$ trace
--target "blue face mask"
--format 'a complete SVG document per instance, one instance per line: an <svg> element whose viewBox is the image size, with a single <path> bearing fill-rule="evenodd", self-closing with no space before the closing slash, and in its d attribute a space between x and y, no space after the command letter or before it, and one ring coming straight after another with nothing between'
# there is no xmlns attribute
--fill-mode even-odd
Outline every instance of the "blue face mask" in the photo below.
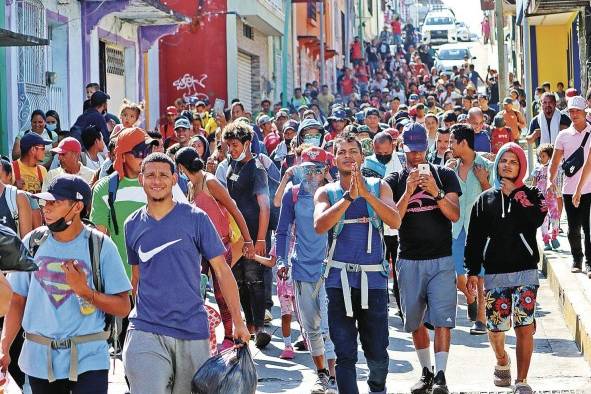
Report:
<svg viewBox="0 0 591 394"><path fill-rule="evenodd" d="M303 137L303 143L308 144L315 147L320 147L321 140L321 136L317 134L313 134L315 135L307 135Z"/></svg>
<svg viewBox="0 0 591 394"><path fill-rule="evenodd" d="M56 130L57 126L57 123L49 124L48 122L45 127L47 130L52 132Z"/></svg>

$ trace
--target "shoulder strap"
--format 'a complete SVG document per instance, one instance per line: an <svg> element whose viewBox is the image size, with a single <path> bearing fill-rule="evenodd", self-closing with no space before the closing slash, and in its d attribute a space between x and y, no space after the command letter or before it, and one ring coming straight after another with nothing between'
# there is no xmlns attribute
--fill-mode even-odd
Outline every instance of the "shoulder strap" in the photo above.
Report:
<svg viewBox="0 0 591 394"><path fill-rule="evenodd" d="M381 179L372 177L364 178L368 186L370 193L379 198L380 197L380 193ZM381 220L369 203L366 203L368 212L368 215L371 220L372 225L377 229L380 230L382 226L382 222Z"/></svg>
<svg viewBox="0 0 591 394"><path fill-rule="evenodd" d="M14 160L12 163L14 178L15 183L16 181L21 179L20 168L20 167L17 160Z"/></svg>
<svg viewBox="0 0 591 394"><path fill-rule="evenodd" d="M582 148L584 148L591 132L586 132L586 133L582 142L580 146Z"/></svg>
<svg viewBox="0 0 591 394"><path fill-rule="evenodd" d="M15 221L18 220L18 215L17 194L18 190L15 186L9 185L5 185L5 198L12 216Z"/></svg>
<svg viewBox="0 0 591 394"><path fill-rule="evenodd" d="M30 253L33 257L36 255L38 249L41 245L48 237L50 233L49 229L45 225L36 229L31 232L28 244L28 248Z"/></svg>
<svg viewBox="0 0 591 394"><path fill-rule="evenodd" d="M340 185L339 180L331 183L327 184L326 189L330 204L333 205L342 198L344 193ZM343 214L333 229L333 238L335 239L342 230L344 223L345 215Z"/></svg>
<svg viewBox="0 0 591 394"><path fill-rule="evenodd" d="M43 174L41 168L43 166L37 165L36 168L38 179L39 180L42 185L43 183Z"/></svg>
<svg viewBox="0 0 591 394"><path fill-rule="evenodd" d="M104 240L104 236L101 232L90 227L86 226L90 233L88 243L91 263L92 265L93 282L95 289L99 292L103 293L104 291L101 271L100 262L100 257L102 246Z"/></svg>
<svg viewBox="0 0 591 394"><path fill-rule="evenodd" d="M119 176L117 172L113 172L109 177L108 182L108 204L112 223L115 234L119 234L119 230L115 210L114 203L116 199L116 196L119 184Z"/></svg>

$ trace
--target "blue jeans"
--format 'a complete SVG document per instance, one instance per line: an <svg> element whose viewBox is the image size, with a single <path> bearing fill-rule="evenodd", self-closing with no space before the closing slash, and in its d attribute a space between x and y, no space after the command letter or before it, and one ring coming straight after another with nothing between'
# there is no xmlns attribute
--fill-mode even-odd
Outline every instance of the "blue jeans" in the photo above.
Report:
<svg viewBox="0 0 591 394"><path fill-rule="evenodd" d="M361 290L356 288L351 288L351 295L353 310L353 317L347 317L342 289L338 288L327 288L329 330L331 339L334 344L336 356L336 379L340 394L358 394L356 375L357 352L357 339L358 333L369 370L368 385L371 392L386 392L385 388L388 371L389 359L387 351L388 345L388 294L387 289L368 289L368 309L361 309Z"/></svg>

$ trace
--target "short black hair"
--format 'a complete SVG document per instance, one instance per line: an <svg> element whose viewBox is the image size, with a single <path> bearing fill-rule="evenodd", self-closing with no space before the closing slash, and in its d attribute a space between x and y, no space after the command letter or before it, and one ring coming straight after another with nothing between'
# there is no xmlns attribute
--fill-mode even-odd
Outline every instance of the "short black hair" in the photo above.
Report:
<svg viewBox="0 0 591 394"><path fill-rule="evenodd" d="M553 145L548 143L544 143L546 144L541 144L537 149L537 153L538 155L542 153L543 152L547 154L549 156L547 157L552 157L554 149Z"/></svg>
<svg viewBox="0 0 591 394"><path fill-rule="evenodd" d="M100 139L102 135L101 131L99 127L95 125L88 125L81 133L82 145L86 151L94 144L96 140Z"/></svg>
<svg viewBox="0 0 591 394"><path fill-rule="evenodd" d="M91 88L96 88L97 90L101 90L100 85L99 83L93 82L92 83L88 83L86 86L86 89Z"/></svg>
<svg viewBox="0 0 591 394"><path fill-rule="evenodd" d="M334 139L333 152L336 157L337 149L338 151L338 146L343 143L350 143L354 142L357 146L361 154L363 152L362 147L360 141L356 139L354 134L350 133L346 134L344 134Z"/></svg>
<svg viewBox="0 0 591 394"><path fill-rule="evenodd" d="M5 156L1 156L0 159L0 169L7 175L13 174L12 173L12 167L11 162L9 158Z"/></svg>
<svg viewBox="0 0 591 394"><path fill-rule="evenodd" d="M246 122L242 121L235 121L225 126L223 133L223 138L225 141L233 139L238 140L242 143L244 143L247 141L252 141L253 137L251 127Z"/></svg>
<svg viewBox="0 0 591 394"><path fill-rule="evenodd" d="M39 109L35 110L31 113L31 115L30 120L32 121L35 116L41 116L45 121L46 119L46 117L45 112Z"/></svg>
<svg viewBox="0 0 591 394"><path fill-rule="evenodd" d="M162 139L163 137L161 133L157 130L148 130L147 132L148 136L154 139Z"/></svg>
<svg viewBox="0 0 591 394"><path fill-rule="evenodd" d="M474 130L469 124L463 123L459 123L461 124L456 124L451 127L450 130L458 144L459 143L465 140L467 143L470 149L474 150Z"/></svg>
<svg viewBox="0 0 591 394"><path fill-rule="evenodd" d="M380 131L373 137L373 142L378 144L388 142L393 143L393 139L391 135L388 132Z"/></svg>
<svg viewBox="0 0 591 394"><path fill-rule="evenodd" d="M240 101L235 101L237 102L233 102L231 106L231 110L235 109L234 108L234 107L238 107L239 106L243 112L245 111L244 106Z"/></svg>
<svg viewBox="0 0 591 394"><path fill-rule="evenodd" d="M150 154L142 161L141 168L141 172L143 173L147 164L150 163L164 163L169 164L170 168L172 174L175 174L175 163L170 157L163 153L156 152Z"/></svg>

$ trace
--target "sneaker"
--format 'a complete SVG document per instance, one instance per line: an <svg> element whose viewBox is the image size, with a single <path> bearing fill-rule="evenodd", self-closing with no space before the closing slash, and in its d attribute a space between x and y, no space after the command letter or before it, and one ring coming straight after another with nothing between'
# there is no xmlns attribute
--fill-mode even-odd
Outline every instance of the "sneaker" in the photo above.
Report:
<svg viewBox="0 0 591 394"><path fill-rule="evenodd" d="M273 316L270 310L268 309L266 309L265 312L264 321L265 325L266 325L270 324L273 319Z"/></svg>
<svg viewBox="0 0 591 394"><path fill-rule="evenodd" d="M468 304L467 305L467 313L469 320L474 322L475 321L477 320L477 315L478 311L477 304L477 299L475 298L473 302Z"/></svg>
<svg viewBox="0 0 591 394"><path fill-rule="evenodd" d="M551 245L553 249L558 250L556 249L560 248L560 243L558 239L554 239L552 240L551 241Z"/></svg>
<svg viewBox="0 0 591 394"><path fill-rule="evenodd" d="M483 335L487 333L486 325L482 322L478 321L476 321L470 330L470 334L473 335Z"/></svg>
<svg viewBox="0 0 591 394"><path fill-rule="evenodd" d="M432 393L433 394L449 394L449 391L446 384L446 380L445 378L444 371L440 370L434 378L433 380Z"/></svg>
<svg viewBox="0 0 591 394"><path fill-rule="evenodd" d="M331 376L328 381L328 386L326 390L326 394L338 394L338 390L336 380L336 378Z"/></svg>
<svg viewBox="0 0 591 394"><path fill-rule="evenodd" d="M515 384L513 391L514 394L533 394L533 391L531 387L524 381L525 382L520 382Z"/></svg>
<svg viewBox="0 0 591 394"><path fill-rule="evenodd" d="M295 355L295 353L293 349L293 347L289 346L287 348L286 346L279 357L282 359L290 360L294 359Z"/></svg>
<svg viewBox="0 0 591 394"><path fill-rule="evenodd" d="M511 359L507 356L508 360L508 364L504 366L495 365L493 376L493 381L495 386L502 387L507 387L511 385Z"/></svg>
<svg viewBox="0 0 591 394"><path fill-rule="evenodd" d="M328 389L329 380L329 376L327 372L323 370L319 371L318 370L318 375L316 380L311 391L311 394L325 394L327 389Z"/></svg>
<svg viewBox="0 0 591 394"><path fill-rule="evenodd" d="M542 250L547 251L552 251L553 249L552 245L549 243L544 243L544 249Z"/></svg>
<svg viewBox="0 0 591 394"><path fill-rule="evenodd" d="M411 394L431 394L431 390L433 386L433 380L434 376L431 370L430 371L427 367L423 367L422 375L418 382L411 388Z"/></svg>
<svg viewBox="0 0 591 394"><path fill-rule="evenodd" d="M575 262L573 261L571 268L571 273L576 273L581 272L581 268L582 264L579 260L579 262Z"/></svg>
<svg viewBox="0 0 591 394"><path fill-rule="evenodd" d="M257 348L261 349L265 347L270 343L271 339L271 335L267 333L264 331L260 331L256 334L255 339L255 344Z"/></svg>
<svg viewBox="0 0 591 394"><path fill-rule="evenodd" d="M297 341L294 346L296 350L301 351L306 351L307 349L307 344L305 340L304 339L300 339L302 340Z"/></svg>

